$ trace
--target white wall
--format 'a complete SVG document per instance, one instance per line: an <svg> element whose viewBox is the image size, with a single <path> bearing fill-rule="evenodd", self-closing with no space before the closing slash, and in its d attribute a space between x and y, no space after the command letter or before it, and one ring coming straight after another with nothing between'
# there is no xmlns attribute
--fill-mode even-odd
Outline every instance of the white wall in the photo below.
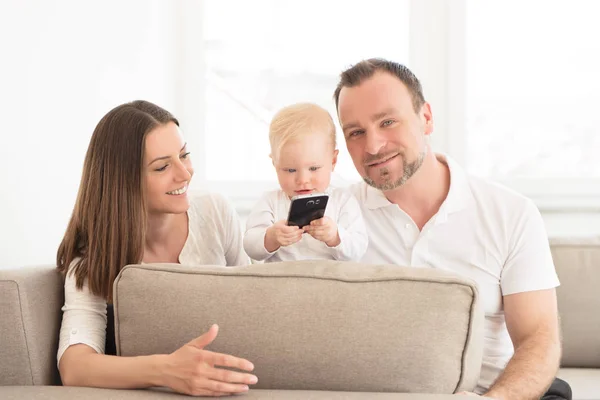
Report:
<svg viewBox="0 0 600 400"><path fill-rule="evenodd" d="M95 125L108 110L121 103L140 98L149 100L175 111L177 104L175 77L177 57L176 48L177 33L173 25L173 3L159 0L97 1L15 1L0 2L0 109L2 123L0 131L0 267L53 262L57 248L74 204L85 152Z"/></svg>

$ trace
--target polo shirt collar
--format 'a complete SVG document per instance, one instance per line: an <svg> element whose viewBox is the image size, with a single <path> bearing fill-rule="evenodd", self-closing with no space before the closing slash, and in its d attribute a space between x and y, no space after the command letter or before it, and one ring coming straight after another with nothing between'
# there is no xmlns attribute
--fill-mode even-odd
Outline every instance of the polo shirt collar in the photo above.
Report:
<svg viewBox="0 0 600 400"><path fill-rule="evenodd" d="M436 153L436 158L448 166L450 173L450 186L448 195L442 204L438 212L438 219L442 222L446 219L448 214L465 209L473 202L473 195L471 191L467 174L458 163L443 153ZM366 187L365 206L372 210L395 205L386 198L383 192L364 183Z"/></svg>

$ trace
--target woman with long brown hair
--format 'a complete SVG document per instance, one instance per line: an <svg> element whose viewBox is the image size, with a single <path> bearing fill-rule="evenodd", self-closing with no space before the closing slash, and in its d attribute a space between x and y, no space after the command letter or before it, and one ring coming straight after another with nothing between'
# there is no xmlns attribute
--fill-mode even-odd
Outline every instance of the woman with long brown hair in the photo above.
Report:
<svg viewBox="0 0 600 400"><path fill-rule="evenodd" d="M251 371L253 366L248 360L203 350L217 336L217 325L171 354L134 357L114 357L114 329L112 325L112 285L121 269L127 264L168 262L185 264L244 265L249 262L244 252L239 221L236 212L223 197L212 194L189 196L187 190L194 171L176 118L167 111L147 101L136 101L115 107L100 120L92 136L86 156L78 195L71 219L57 254L58 269L65 275L65 300L57 359L62 380L64 385L116 388L139 388L161 386L186 394L216 396L248 391L248 384L256 383L257 378L251 374L220 369L214 366L233 367L243 371Z"/></svg>

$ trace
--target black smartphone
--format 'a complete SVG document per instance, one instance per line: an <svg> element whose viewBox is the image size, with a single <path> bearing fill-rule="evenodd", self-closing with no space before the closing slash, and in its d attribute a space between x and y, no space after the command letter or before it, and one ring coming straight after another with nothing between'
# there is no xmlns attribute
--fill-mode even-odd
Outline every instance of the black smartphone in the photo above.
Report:
<svg viewBox="0 0 600 400"><path fill-rule="evenodd" d="M288 226L297 226L301 228L310 224L311 221L322 218L324 215L329 196L327 193L315 193L313 194L299 195L291 198L291 204L288 216Z"/></svg>

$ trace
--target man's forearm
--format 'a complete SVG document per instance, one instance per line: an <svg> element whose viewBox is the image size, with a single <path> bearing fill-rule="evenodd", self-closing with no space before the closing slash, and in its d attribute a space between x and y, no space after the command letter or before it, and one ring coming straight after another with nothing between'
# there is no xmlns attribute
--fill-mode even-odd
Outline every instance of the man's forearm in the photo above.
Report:
<svg viewBox="0 0 600 400"><path fill-rule="evenodd" d="M560 343L548 334L541 333L533 336L518 347L504 371L485 395L492 398L506 400L539 400L546 391L552 382L558 369L560 360Z"/></svg>

